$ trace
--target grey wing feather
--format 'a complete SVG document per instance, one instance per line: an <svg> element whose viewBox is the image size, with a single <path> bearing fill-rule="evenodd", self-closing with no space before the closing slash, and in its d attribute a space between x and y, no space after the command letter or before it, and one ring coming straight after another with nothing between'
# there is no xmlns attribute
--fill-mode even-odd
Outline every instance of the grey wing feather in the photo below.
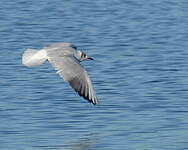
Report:
<svg viewBox="0 0 188 150"><path fill-rule="evenodd" d="M58 74L67 82L69 82L70 86L81 96L82 96L90 102L94 103L92 104L97 104L98 102L95 92L90 79L87 72L73 56L73 53L72 56L70 52L69 55L67 52L65 55L65 51L55 50L47 50L48 59L49 61L54 67L57 71Z"/></svg>
<svg viewBox="0 0 188 150"><path fill-rule="evenodd" d="M79 76L74 78L70 81L69 80L69 84L70 84L72 88L74 88L75 91L78 92L79 95L84 97L86 99L94 104L97 104L98 102L95 91L94 90L88 75L87 72L84 72L83 74Z"/></svg>
<svg viewBox="0 0 188 150"><path fill-rule="evenodd" d="M71 43L57 42L59 43L54 43L44 48L47 49L51 50L55 49L59 49L70 48L77 49L77 47Z"/></svg>

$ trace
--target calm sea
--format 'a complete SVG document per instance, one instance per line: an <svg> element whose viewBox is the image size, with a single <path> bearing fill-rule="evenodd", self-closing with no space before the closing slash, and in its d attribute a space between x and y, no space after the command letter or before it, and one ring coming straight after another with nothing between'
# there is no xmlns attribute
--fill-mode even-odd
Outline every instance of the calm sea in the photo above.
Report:
<svg viewBox="0 0 188 150"><path fill-rule="evenodd" d="M0 124L0 150L188 150L188 144L188 0L159 0L155 1L135 0L98 0L94 1L84 0L34 0L30 1L24 0L0 0L0 7ZM75 93L55 72L50 63L46 63L36 68L27 68L21 64L21 57L26 48L34 48L38 49L55 42L71 42L96 60L91 62L87 61L82 64L89 73L101 104L94 106Z"/></svg>

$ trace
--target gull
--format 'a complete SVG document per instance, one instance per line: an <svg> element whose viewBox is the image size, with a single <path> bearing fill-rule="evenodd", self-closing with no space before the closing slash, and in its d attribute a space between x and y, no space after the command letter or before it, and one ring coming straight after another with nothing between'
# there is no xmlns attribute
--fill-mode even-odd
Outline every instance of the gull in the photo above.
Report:
<svg viewBox="0 0 188 150"><path fill-rule="evenodd" d="M61 43L57 43L51 44L51 45L39 50L33 49L26 49L26 50L23 54L22 58L22 62L25 66L30 67L37 66L43 63L47 60L50 62L57 72L64 80L64 81L69 83L72 88L81 96L90 102L94 104L94 105L98 103L98 100L96 94L89 76L86 70L81 66L80 62L84 61L85 60L93 60L93 58L89 57L83 52L81 50L77 50L76 46L70 43L66 43L60 42Z"/></svg>

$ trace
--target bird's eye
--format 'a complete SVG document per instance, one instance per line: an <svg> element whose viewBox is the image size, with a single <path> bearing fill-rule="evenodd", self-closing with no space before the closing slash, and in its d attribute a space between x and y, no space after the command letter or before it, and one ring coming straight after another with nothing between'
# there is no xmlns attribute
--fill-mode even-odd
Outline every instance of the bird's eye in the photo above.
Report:
<svg viewBox="0 0 188 150"><path fill-rule="evenodd" d="M82 57L86 57L86 54L84 53L82 53Z"/></svg>

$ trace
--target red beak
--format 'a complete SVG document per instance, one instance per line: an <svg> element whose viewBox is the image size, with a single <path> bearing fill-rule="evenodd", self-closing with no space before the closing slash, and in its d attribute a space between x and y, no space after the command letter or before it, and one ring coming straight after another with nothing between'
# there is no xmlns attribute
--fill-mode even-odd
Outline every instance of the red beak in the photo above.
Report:
<svg viewBox="0 0 188 150"><path fill-rule="evenodd" d="M91 60L95 60L93 58L89 57L86 59Z"/></svg>

